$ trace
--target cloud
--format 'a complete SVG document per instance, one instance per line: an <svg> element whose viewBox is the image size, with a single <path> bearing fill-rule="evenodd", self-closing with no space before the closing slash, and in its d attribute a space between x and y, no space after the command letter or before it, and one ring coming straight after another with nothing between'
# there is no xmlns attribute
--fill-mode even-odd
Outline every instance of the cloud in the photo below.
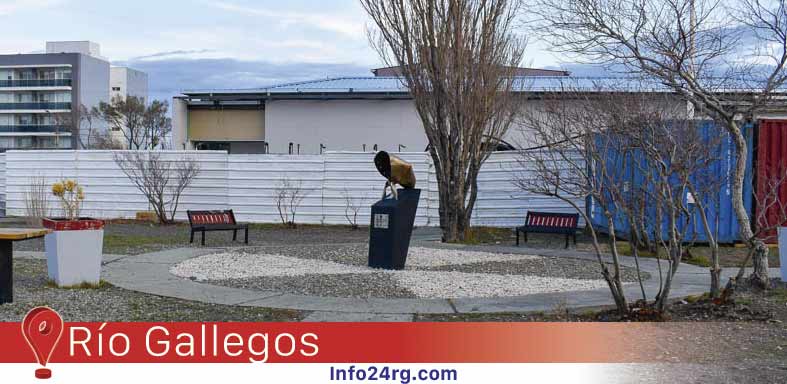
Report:
<svg viewBox="0 0 787 384"><path fill-rule="evenodd" d="M198 50L177 50L161 52L156 53L132 58L128 61L134 61L151 60L169 58L196 55L215 52L215 50L209 49L200 49Z"/></svg>
<svg viewBox="0 0 787 384"><path fill-rule="evenodd" d="M54 6L61 4L64 0L3 0L0 4L0 16L4 16L23 11L37 10Z"/></svg>
<svg viewBox="0 0 787 384"><path fill-rule="evenodd" d="M113 63L113 64L126 66L146 72L149 78L150 99L168 100L185 90L204 89L227 89L260 88L274 84L296 81L320 79L329 77L350 76L370 76L369 68L360 65L339 63L314 63L300 62L278 63L267 61L246 61L228 58L218 59L200 59L165 58L153 60L137 59ZM161 57L158 53L150 56Z"/></svg>
<svg viewBox="0 0 787 384"><path fill-rule="evenodd" d="M364 36L364 24L362 20L356 20L334 14L327 14L319 12L309 13L294 12L290 11L286 12L260 8L250 7L224 1L212 1L206 4L219 9L239 13L251 16L256 16L274 19L284 26L296 24L300 27L304 24L343 35L355 39Z"/></svg>

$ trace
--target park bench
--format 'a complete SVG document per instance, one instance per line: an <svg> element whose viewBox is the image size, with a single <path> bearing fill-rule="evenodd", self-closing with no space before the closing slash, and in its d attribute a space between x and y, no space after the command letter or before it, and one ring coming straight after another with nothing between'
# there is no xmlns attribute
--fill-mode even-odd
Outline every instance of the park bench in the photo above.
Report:
<svg viewBox="0 0 787 384"><path fill-rule="evenodd" d="M245 230L245 236L244 242L248 245L248 224L238 224L232 210L218 211L192 211L187 211L189 222L191 228L190 239L190 243L193 243L195 232L201 232L201 245L205 246L205 233L211 231L233 231L233 241L237 241L237 234L238 230Z"/></svg>
<svg viewBox="0 0 787 384"><path fill-rule="evenodd" d="M556 213L527 211L525 226L520 226L515 229L516 235L516 245L519 246L519 234L524 233L524 242L528 241L528 233L539 233L562 234L566 234L566 240L565 247L569 248L569 237L573 238L574 244L576 246L576 234L578 227L579 214Z"/></svg>

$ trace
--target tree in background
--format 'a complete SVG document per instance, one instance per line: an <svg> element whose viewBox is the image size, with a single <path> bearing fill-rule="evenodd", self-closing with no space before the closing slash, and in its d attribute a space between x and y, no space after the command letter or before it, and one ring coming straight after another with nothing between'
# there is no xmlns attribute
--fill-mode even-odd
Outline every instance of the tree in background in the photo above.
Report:
<svg viewBox="0 0 787 384"><path fill-rule="evenodd" d="M163 149L167 147L167 141L172 129L171 120L168 116L169 105L166 101L162 102L155 100L147 106L143 98L129 96L125 98L115 96L110 103L100 103L97 108L97 116L108 123L112 130L123 133L126 148L135 150L146 149Z"/></svg>
<svg viewBox="0 0 787 384"><path fill-rule="evenodd" d="M525 39L515 32L516 17L522 5L520 0L491 0L485 1L463 0L360 0L375 26L369 33L371 44L386 65L400 67L404 85L408 87L425 130L438 184L440 224L443 232L443 241L454 242L463 240L470 228L470 220L478 192L477 177L481 166L511 125L518 110L512 91L516 82L513 76L523 57Z"/></svg>
<svg viewBox="0 0 787 384"><path fill-rule="evenodd" d="M608 285L619 312L624 317L629 315L631 310L621 277L621 261L618 240L622 236L628 239L638 273L641 250L653 251L659 270L659 289L652 297L648 296L639 273L639 283L643 302L651 300L656 313L664 313L668 307L671 288L683 258L691 246L693 233L687 233L699 209L706 210L713 201L717 201L721 186L703 175L717 175L710 171L720 160L720 144L724 135L699 126L703 123L686 118L683 104L672 95L662 94L618 92L611 88L598 86L593 89L563 89L559 92L545 94L542 109L524 112L521 124L528 140L543 144L537 148L520 152L523 172L513 182L522 190L559 199L575 209L586 221L602 276ZM716 245L716 236L705 220L708 241ZM602 249L600 229L607 235L607 248ZM585 209L584 201L589 201L589 208ZM710 272L717 277L718 268ZM605 258L607 251L612 257Z"/></svg>
<svg viewBox="0 0 787 384"><path fill-rule="evenodd" d="M75 140L76 148L81 149L113 149L106 140L107 133L100 130L97 124L101 118L100 113L97 107L89 108L82 103L73 113L67 114L56 114L54 118L55 125L59 128L64 127L71 133L71 137Z"/></svg>
<svg viewBox="0 0 787 384"><path fill-rule="evenodd" d="M114 161L122 171L136 187L146 198L156 214L161 224L173 223L179 206L181 196L185 189L190 186L201 171L199 162L192 158L185 156L174 159L165 159L160 151L119 151L114 153Z"/></svg>
<svg viewBox="0 0 787 384"><path fill-rule="evenodd" d="M787 8L784 1L739 0L731 2L712 0L659 0L639 1L617 0L534 0L528 10L536 21L536 32L550 42L555 51L571 54L580 62L613 65L629 75L640 75L657 81L683 97L691 107L687 113L712 118L725 128L735 144L737 157L732 183L732 202L740 227L740 235L752 250L754 271L748 280L754 285L768 288L768 248L753 232L750 218L745 208L743 192L748 152L747 143L742 127L747 121L752 121L774 101L774 95L787 79ZM745 90L750 92L727 92Z"/></svg>

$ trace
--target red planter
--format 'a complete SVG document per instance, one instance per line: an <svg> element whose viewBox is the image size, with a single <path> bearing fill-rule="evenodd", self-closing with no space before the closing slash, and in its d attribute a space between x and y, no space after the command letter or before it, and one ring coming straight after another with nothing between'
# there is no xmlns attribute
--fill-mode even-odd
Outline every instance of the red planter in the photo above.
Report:
<svg viewBox="0 0 787 384"><path fill-rule="evenodd" d="M56 231L68 231L91 230L99 230L104 228L104 221L90 218L81 218L77 220L70 220L63 218L43 218L42 223L43 227Z"/></svg>

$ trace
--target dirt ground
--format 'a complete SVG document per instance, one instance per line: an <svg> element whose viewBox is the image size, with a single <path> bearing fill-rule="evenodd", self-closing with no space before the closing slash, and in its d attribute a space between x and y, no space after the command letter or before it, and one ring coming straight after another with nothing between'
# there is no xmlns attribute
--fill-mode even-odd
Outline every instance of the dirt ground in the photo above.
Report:
<svg viewBox="0 0 787 384"><path fill-rule="evenodd" d="M787 284L774 280L774 287L767 292L739 289L730 302L719 305L704 297L690 297L673 304L668 316L649 326L647 332L636 332L626 337L642 361L654 363L676 363L693 364L689 369L677 364L672 366L683 376L676 382L710 383L787 383ZM613 310L593 308L569 311L558 306L552 311L545 313L516 314L512 313L455 315L418 315L416 321L438 322L447 321L486 322L591 322L622 321Z"/></svg>
<svg viewBox="0 0 787 384"><path fill-rule="evenodd" d="M516 240L513 230L505 228L494 228L482 227L473 229L471 237L467 242L473 244L515 244ZM720 247L720 263L723 268L739 267L747 255L747 248L739 244L725 244ZM530 234L528 243L524 243L523 239L520 237L521 246L525 247L546 248L564 248L566 238L562 235L540 234ZM689 254L693 257L684 259L685 263L701 266L710 266L710 248L703 244L695 244L690 249ZM593 252L591 237L585 234L578 234L576 249ZM772 245L769 254L769 267L776 268L780 266L778 248ZM624 241L618 241L618 250L624 255L631 256L632 253L628 243ZM605 235L599 240L603 250L609 250L608 239Z"/></svg>

